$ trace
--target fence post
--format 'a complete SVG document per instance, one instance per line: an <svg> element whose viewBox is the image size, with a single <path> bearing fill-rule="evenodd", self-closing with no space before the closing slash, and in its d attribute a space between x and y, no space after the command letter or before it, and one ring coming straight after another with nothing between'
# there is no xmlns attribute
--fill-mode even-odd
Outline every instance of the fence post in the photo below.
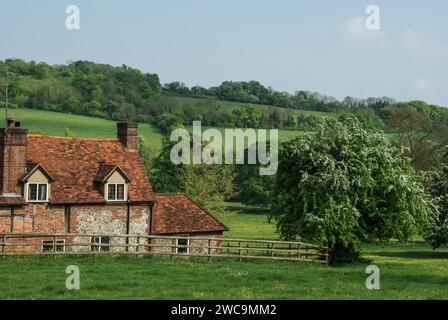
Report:
<svg viewBox="0 0 448 320"><path fill-rule="evenodd" d="M210 262L211 258L211 239L208 239L208 259Z"/></svg>
<svg viewBox="0 0 448 320"><path fill-rule="evenodd" d="M172 262L174 260L174 256L177 252L176 238L175 240L173 237L172 242L172 253L171 258Z"/></svg>
<svg viewBox="0 0 448 320"><path fill-rule="evenodd" d="M6 236L7 235L3 234L2 239L2 253L5 253L6 240Z"/></svg>

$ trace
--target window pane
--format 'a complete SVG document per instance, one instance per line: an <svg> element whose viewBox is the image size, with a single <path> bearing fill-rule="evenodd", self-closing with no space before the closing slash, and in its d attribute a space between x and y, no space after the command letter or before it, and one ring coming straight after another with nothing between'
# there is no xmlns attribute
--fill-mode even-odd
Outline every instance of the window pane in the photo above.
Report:
<svg viewBox="0 0 448 320"><path fill-rule="evenodd" d="M65 250L65 241L63 240L57 240L57 244L60 244L56 246L56 251L60 252L64 252Z"/></svg>
<svg viewBox="0 0 448 320"><path fill-rule="evenodd" d="M103 237L93 237L91 241L91 242L93 245L91 247L91 251L93 251L97 252L102 251L106 252L110 251L109 242L110 244L110 237L104 236L106 237L101 236Z"/></svg>
<svg viewBox="0 0 448 320"><path fill-rule="evenodd" d="M101 237L101 243L103 246L101 247L101 251L108 252L110 248L109 249L110 237L104 236L106 237Z"/></svg>
<svg viewBox="0 0 448 320"><path fill-rule="evenodd" d="M118 184L116 185L117 189L117 200L123 200L125 199L124 192L125 189L124 184Z"/></svg>
<svg viewBox="0 0 448 320"><path fill-rule="evenodd" d="M91 243L96 244L98 244L100 241L100 237L92 237L91 242ZM99 251L99 246L97 245L92 245L91 247L91 251Z"/></svg>
<svg viewBox="0 0 448 320"><path fill-rule="evenodd" d="M39 184L39 189L38 200L41 201L46 201L47 199L47 184Z"/></svg>
<svg viewBox="0 0 448 320"><path fill-rule="evenodd" d="M28 200L35 201L37 200L37 184L29 184L28 189Z"/></svg>
<svg viewBox="0 0 448 320"><path fill-rule="evenodd" d="M177 251L179 253L188 253L188 239L178 239L177 242L178 246Z"/></svg>
<svg viewBox="0 0 448 320"><path fill-rule="evenodd" d="M109 184L108 187L108 200L116 200L115 193L116 189L116 185L114 184Z"/></svg>
<svg viewBox="0 0 448 320"><path fill-rule="evenodd" d="M43 246L42 248L44 252L49 252L53 251L53 241L49 240L44 240L43 242Z"/></svg>

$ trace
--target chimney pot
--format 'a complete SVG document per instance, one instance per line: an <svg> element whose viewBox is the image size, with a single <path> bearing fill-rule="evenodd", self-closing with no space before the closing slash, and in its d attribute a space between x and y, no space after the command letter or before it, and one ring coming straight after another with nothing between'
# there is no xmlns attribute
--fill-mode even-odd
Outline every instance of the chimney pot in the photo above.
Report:
<svg viewBox="0 0 448 320"><path fill-rule="evenodd" d="M9 118L7 120L7 126L8 128L12 128L15 121L13 119Z"/></svg>
<svg viewBox="0 0 448 320"><path fill-rule="evenodd" d="M21 126L21 122L20 121L16 121L15 123L15 127L18 128L22 127Z"/></svg>

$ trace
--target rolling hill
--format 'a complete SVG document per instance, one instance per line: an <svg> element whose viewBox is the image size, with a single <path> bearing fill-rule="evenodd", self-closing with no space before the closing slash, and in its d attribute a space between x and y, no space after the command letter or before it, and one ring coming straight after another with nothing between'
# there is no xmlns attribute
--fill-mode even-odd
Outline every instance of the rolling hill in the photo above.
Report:
<svg viewBox="0 0 448 320"><path fill-rule="evenodd" d="M66 129L69 129L72 137L94 138L112 138L116 136L116 122L111 120L107 120L99 118L62 113L32 109L23 109L8 109L8 117L21 121L23 127L29 128L30 132L55 136L64 136ZM149 124L139 123L139 134L150 147L156 151L161 149L163 134L154 126ZM304 133L300 131L279 130L279 139L282 140ZM4 109L0 109L1 115L0 119L4 119ZM222 133L224 128L219 128ZM202 128L207 130L207 127Z"/></svg>

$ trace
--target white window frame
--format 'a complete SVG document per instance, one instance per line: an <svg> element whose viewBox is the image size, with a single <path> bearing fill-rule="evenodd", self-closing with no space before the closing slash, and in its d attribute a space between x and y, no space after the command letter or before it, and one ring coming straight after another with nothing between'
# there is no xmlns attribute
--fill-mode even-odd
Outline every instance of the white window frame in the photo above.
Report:
<svg viewBox="0 0 448 320"><path fill-rule="evenodd" d="M66 248L65 243L65 239L57 239L55 244L54 241L55 240L42 240L42 252L65 252ZM52 246L52 249L49 251L44 251L44 246L48 245L46 246ZM57 248L58 246L62 246L62 251L58 251Z"/></svg>
<svg viewBox="0 0 448 320"><path fill-rule="evenodd" d="M95 237L91 237L91 252L97 252L101 253L102 252L106 252L106 253L111 251L111 237L107 236L93 236ZM107 246L102 242L103 238L108 238L109 242L108 240ZM100 242L96 242L95 239L98 239L99 241Z"/></svg>
<svg viewBox="0 0 448 320"><path fill-rule="evenodd" d="M123 183L119 182L121 183L106 183L105 191L104 191L106 199L109 202L120 202L127 201L127 197L128 189L127 183ZM109 199L109 185L115 185L115 186L119 185L123 185L124 187L124 197L123 199ZM115 198L117 197L118 190L116 186L115 189Z"/></svg>
<svg viewBox="0 0 448 320"><path fill-rule="evenodd" d="M45 203L49 202L49 190L50 185L47 181L47 183L37 182L30 182L26 183L26 188L25 192L26 198L26 202L35 203ZM30 185L37 185L37 199L39 196L39 186L42 185L46 185L46 199L44 200L37 200L39 199L33 200L29 199L29 193Z"/></svg>
<svg viewBox="0 0 448 320"><path fill-rule="evenodd" d="M176 240L176 254L189 254L190 252L190 236L188 235L178 235L178 237ZM183 240L187 240L187 242L186 246L182 245L181 248L186 248L187 250L187 252L183 253L179 253L179 241L180 239L179 238L183 238L182 239Z"/></svg>

